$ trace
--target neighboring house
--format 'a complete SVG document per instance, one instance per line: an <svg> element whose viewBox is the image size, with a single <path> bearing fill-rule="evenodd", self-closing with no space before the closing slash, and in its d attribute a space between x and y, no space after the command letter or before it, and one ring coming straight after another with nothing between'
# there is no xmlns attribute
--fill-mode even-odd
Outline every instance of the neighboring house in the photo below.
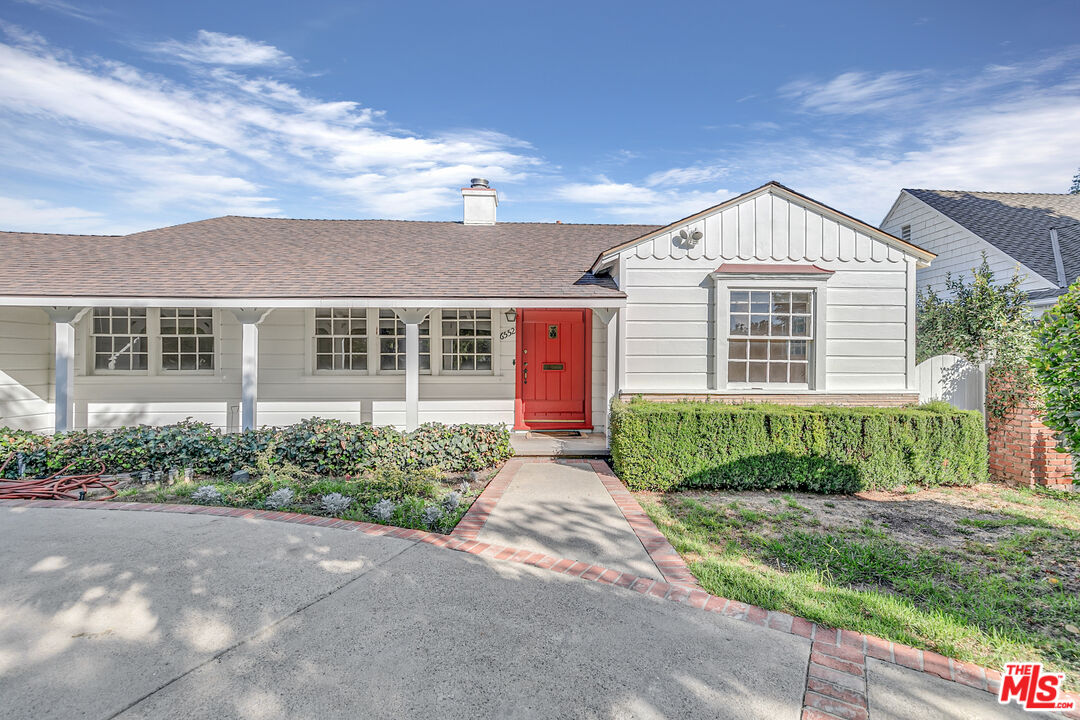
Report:
<svg viewBox="0 0 1080 720"><path fill-rule="evenodd" d="M0 233L0 425L43 430L165 423L191 417L231 430L319 416L413 428L426 421L505 423L518 430L571 429L605 431L610 398L636 395L892 406L917 401L914 334L915 277L934 255L773 182L667 226L496 222L497 193L480 180L464 192L464 222L313 220L224 217L116 237Z"/></svg>
<svg viewBox="0 0 1080 720"><path fill-rule="evenodd" d="M938 254L933 265L918 272L918 289L943 290L946 274L970 276L970 271L979 266L983 252L998 281L1008 281L1017 270L1023 277L1022 287L1028 294L1032 309L1039 313L1051 305L1080 274L1080 195L1065 194L1009 193L904 189L881 224L882 229Z"/></svg>

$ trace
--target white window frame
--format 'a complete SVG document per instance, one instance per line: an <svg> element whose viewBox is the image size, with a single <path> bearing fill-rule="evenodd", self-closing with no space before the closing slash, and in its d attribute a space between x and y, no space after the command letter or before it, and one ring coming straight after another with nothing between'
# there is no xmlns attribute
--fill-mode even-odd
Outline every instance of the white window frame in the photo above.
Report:
<svg viewBox="0 0 1080 720"><path fill-rule="evenodd" d="M80 322L80 330L83 359L79 366L84 377L168 377L183 376L222 377L222 345L221 312L218 308L213 310L214 370L163 370L161 360L160 308L146 307L147 327L148 363L147 370L118 370L96 369L95 337L93 321L93 307ZM170 307L188 307L178 305Z"/></svg>
<svg viewBox="0 0 1080 720"><path fill-rule="evenodd" d="M199 310L204 308L194 308L179 306L164 308L155 308L153 312L155 316L153 326L156 330L150 343L154 356L150 364L156 374L169 377L198 375L203 376L213 376L218 374L221 360L221 342L219 328L219 315L217 310L211 310L212 331L210 336L213 340L213 369L164 369L163 364L163 341L165 336L161 331L161 310L193 309ZM185 337L178 334L180 338Z"/></svg>
<svg viewBox="0 0 1080 720"><path fill-rule="evenodd" d="M426 318L429 326L429 334L427 338L429 342L429 369L419 368L419 375L438 375L437 362L442 362L436 351L436 341L438 337L436 330L436 323L440 317L438 311L432 310ZM404 375L407 369L383 369L381 363L383 355L381 348L381 342L384 336L378 333L379 328L378 324L381 319L390 319L382 317L383 310L393 312L390 308L378 308L373 310L375 315L376 340L375 365L377 374L384 375ZM404 323L394 314L393 319L404 327ZM393 336L405 339L404 330L400 336ZM420 336L422 340L425 336ZM393 353L397 355L402 353Z"/></svg>
<svg viewBox="0 0 1080 720"><path fill-rule="evenodd" d="M714 364L717 390L763 391L767 392L786 391L826 391L826 332L827 282L831 274L773 273L722 273L714 272L713 276L715 284L715 345ZM812 300L812 331L807 383L803 384L759 382L744 382L734 383L728 381L728 349L730 318L730 298L732 290L810 291Z"/></svg>
<svg viewBox="0 0 1080 720"><path fill-rule="evenodd" d="M310 374L318 376L364 376L374 374L378 360L378 352L373 352L373 332L377 332L377 320L378 308L345 308L336 307L319 309L339 310L346 309L353 311L365 309L367 349L366 367L362 368L340 369L317 369L316 334L315 336L316 310L312 308L305 313L305 330L307 338L306 347L306 366Z"/></svg>
<svg viewBox="0 0 1080 720"><path fill-rule="evenodd" d="M442 375L455 376L487 376L496 375L499 346L499 335L501 331L497 319L497 310L492 308L449 308L437 311L433 311L432 315L438 314L438 345L437 349L438 373ZM488 320L491 327L491 333L487 338L490 342L491 367L487 370L460 370L448 370L442 367L444 360L442 326L444 312L457 312L463 310L470 311L474 313L478 311L488 311L490 316ZM432 358L434 362L437 355L433 346ZM483 339L482 336L472 336L474 340ZM457 317L451 319L460 322ZM466 336L454 336L459 339ZM433 342L435 341L433 328Z"/></svg>
<svg viewBox="0 0 1080 720"><path fill-rule="evenodd" d="M145 310L146 331L144 336L146 345L147 363L147 369L120 369L96 368L96 361L97 356L96 343L96 337L117 337L111 333L100 335L95 332L96 311L103 309L120 308L125 310L140 309L114 305L94 307L87 314L87 325L88 329L86 342L84 346L86 351L86 365L89 372L96 375L141 376L149 374L153 366L153 344L151 340L153 323L157 321L152 316L150 308Z"/></svg>

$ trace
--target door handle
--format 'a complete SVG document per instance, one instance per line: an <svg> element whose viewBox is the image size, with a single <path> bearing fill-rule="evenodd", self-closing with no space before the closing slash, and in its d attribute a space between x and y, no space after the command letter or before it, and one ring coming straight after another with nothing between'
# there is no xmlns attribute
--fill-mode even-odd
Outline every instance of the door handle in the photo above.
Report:
<svg viewBox="0 0 1080 720"><path fill-rule="evenodd" d="M528 364L526 360L522 365L522 383L527 385Z"/></svg>

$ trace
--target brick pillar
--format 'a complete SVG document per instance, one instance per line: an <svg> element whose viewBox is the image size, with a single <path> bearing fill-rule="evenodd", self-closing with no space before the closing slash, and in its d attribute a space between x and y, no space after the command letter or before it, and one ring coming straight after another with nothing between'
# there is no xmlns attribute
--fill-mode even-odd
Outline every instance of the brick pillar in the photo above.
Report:
<svg viewBox="0 0 1080 720"><path fill-rule="evenodd" d="M995 480L1016 484L1054 486L1073 484L1073 463L1070 454L1057 452L1054 433L1041 422L1038 412L1034 409L1025 407L1012 410L1001 420L991 419L988 430L990 475Z"/></svg>

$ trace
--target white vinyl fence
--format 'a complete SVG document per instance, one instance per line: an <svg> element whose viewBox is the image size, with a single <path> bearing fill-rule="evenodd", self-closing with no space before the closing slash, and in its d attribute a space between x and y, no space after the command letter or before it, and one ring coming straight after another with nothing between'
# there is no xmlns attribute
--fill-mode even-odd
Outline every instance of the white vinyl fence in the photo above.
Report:
<svg viewBox="0 0 1080 720"><path fill-rule="evenodd" d="M972 365L962 358L954 355L939 355L926 360L916 366L916 374L920 403L938 399L947 402L960 409L969 410L977 410L985 416L985 397L986 377L985 368Z"/></svg>

